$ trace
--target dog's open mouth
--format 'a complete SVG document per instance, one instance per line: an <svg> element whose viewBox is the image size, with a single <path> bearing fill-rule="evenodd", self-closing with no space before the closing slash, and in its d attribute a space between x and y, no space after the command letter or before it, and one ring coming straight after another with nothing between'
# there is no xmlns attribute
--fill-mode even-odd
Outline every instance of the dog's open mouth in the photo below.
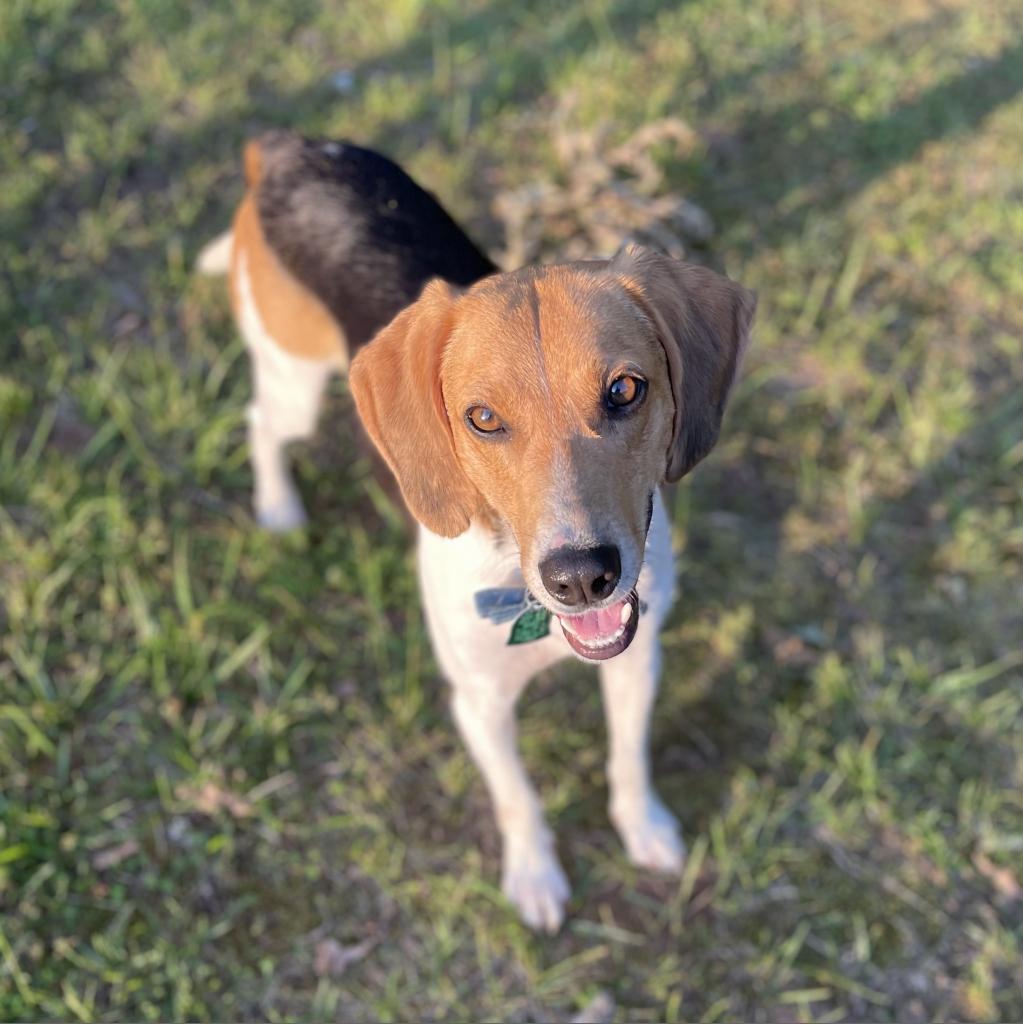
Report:
<svg viewBox="0 0 1023 1024"><path fill-rule="evenodd" d="M623 600L610 606L576 615L558 615L565 638L576 653L587 660L607 660L625 651L635 637L639 620L639 602L635 589Z"/></svg>

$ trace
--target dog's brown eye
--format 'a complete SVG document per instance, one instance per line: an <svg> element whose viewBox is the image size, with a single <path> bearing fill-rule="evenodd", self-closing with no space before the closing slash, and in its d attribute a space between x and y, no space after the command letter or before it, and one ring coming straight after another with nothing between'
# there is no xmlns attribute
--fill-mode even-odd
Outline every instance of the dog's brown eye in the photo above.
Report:
<svg viewBox="0 0 1023 1024"><path fill-rule="evenodd" d="M474 430L482 434L493 434L504 429L502 421L492 410L484 406L474 406L469 409L466 414L467 421Z"/></svg>
<svg viewBox="0 0 1023 1024"><path fill-rule="evenodd" d="M640 378L628 375L624 375L615 379L608 387L606 398L608 405L613 409L623 409L636 403L642 396L647 383Z"/></svg>

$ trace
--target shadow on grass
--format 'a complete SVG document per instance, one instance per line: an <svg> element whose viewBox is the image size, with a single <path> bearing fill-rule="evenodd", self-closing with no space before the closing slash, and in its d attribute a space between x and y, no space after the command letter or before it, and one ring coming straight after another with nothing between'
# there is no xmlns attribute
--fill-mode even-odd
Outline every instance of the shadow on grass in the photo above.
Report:
<svg viewBox="0 0 1023 1024"><path fill-rule="evenodd" d="M782 484L757 484L758 468L748 460L711 468L696 488L688 540L682 561L682 595L668 626L669 645L662 702L671 708L654 715L654 760L661 790L695 834L704 833L726 803L737 771L777 773L769 751L779 708L801 706L823 655L834 654L853 672L881 671L898 676L900 651L920 659L920 669L936 679L1005 660L1010 669L977 686L976 701L1001 693L1010 708L1021 677L1012 668L1023 634L1023 606L994 564L974 566L979 575L956 586L956 574L942 564L942 552L968 514L988 517L999 504L1011 505L1016 470L1011 455L1023 440L1023 399L1007 380L992 380L976 398L976 422L925 465L900 492L866 504L858 537L841 530L794 553L785 542L783 520L796 499ZM931 786L939 765L954 778L1010 789L1016 756L994 723L970 720L969 703L920 686L920 708L906 735L890 741L925 752L918 792L953 819L958 812L959 786ZM687 666L687 645L669 642L681 623L715 620L745 605L752 620L733 656L703 655ZM832 743L867 731L860 710L854 706L826 726ZM884 668L870 667L860 642L870 635L881 639ZM675 687L697 692L696 699L680 702L669 697ZM857 572L868 560L874 567L863 582Z"/></svg>
<svg viewBox="0 0 1023 1024"><path fill-rule="evenodd" d="M736 770L763 767L774 722L769 709L799 699L810 683L807 671L776 656L777 637L766 636L758 624L763 621L798 632L826 617L834 619L835 635L826 648L851 656L855 630L873 626L908 644L929 637L986 643L991 660L1007 653L1023 625L1023 614L1005 605L991 634L979 638L967 615L951 606L914 621L904 614L907 591L940 573L934 555L979 491L955 503L942 523L932 522L931 507L957 481L986 479L997 469L991 441L1007 422L1003 404L993 409L994 381L979 381L975 408L985 410L974 427L919 473L902 495L866 506L862 541L844 540L795 555L785 550L782 526L795 498L784 479L767 481L750 456L726 467L712 460L693 489L692 526L682 564L680 601L669 623L669 634L687 621L709 620L744 604L752 611L753 625L736 662L756 663L758 679L739 682L731 662L709 659L697 669L699 697L654 722L655 757L665 789L692 828L701 832L726 800ZM1023 92L1023 40L879 116L862 121L844 116L820 129L806 127L819 106L809 101L745 120L739 130L744 153L694 197L720 217L722 209L746 209L756 214L765 237L773 243L801 234L809 218L844 203L890 169L913 159L928 143L972 133L988 115ZM879 559L876 582L854 600L840 579L870 555ZM1002 755L973 730L965 729L967 743L984 777L999 770ZM666 658L666 687L692 685L684 645ZM793 424L780 428L746 423L748 435L767 437L789 451L801 432ZM801 575L804 594L773 588ZM763 65L742 80L731 79L726 88L751 87ZM911 317L896 330L909 336ZM906 338L885 339L895 349Z"/></svg>
<svg viewBox="0 0 1023 1024"><path fill-rule="evenodd" d="M797 233L810 214L863 188L869 181L912 156L930 141L965 133L1023 89L1023 42L1019 42L879 117L861 121L831 111L827 127L802 130L819 106L809 102L759 112L740 126L739 135L750 152L718 170L720 175L698 199L716 208L739 206L756 209L767 232ZM538 45L530 21L542 23L547 9L531 4L510 16L493 5L460 17L436 16L416 39L358 63L352 71L357 86L377 73L405 73L417 80L421 97L413 121L379 118L372 137L357 140L393 152L439 135L452 148L460 143L445 128L445 106L466 94L471 98L469 128L508 106L526 107L543 99L548 85L551 52L577 57L609 37L627 47L655 14L670 7L661 0L647 0L637 8L622 1L598 16L584 6L542 28L542 45ZM63 187L40 195L18 215L35 223L37 245L56 250L71 221L108 195L164 193L198 159L224 164L223 188L211 189L193 223L174 225L191 255L228 220L240 189L239 151L245 138L270 127L291 127L313 133L322 132L346 101L332 87L325 67L323 81L284 95L255 83L247 104L173 133L151 126L141 139L137 156L105 164L82 176L66 175ZM63 95L97 88L91 77L54 66L47 81L52 95L47 116L27 94L12 104L11 117L55 121L42 136L57 130L53 105ZM499 58L478 61L472 73L444 86L446 95L436 96L437 61L446 53L475 44L483 37ZM24 325L47 315L39 289L8 269L13 321ZM113 253L111 270L129 278L163 254ZM68 284L67 300L80 302L95 284L94 267ZM130 54L123 47L103 77L117 76ZM722 92L741 88L743 83L735 77L723 79ZM750 89L765 66L759 64L745 76ZM811 195L793 206L790 198L808 188ZM791 54L774 54L775 65L791 62Z"/></svg>

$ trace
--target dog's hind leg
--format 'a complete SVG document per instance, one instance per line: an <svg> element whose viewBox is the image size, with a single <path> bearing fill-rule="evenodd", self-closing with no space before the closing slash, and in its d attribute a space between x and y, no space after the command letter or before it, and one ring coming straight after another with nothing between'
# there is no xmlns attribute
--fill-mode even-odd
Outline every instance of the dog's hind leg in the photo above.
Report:
<svg viewBox="0 0 1023 1024"><path fill-rule="evenodd" d="M281 532L303 525L306 520L304 508L291 477L287 461L286 445L294 441L308 439L315 430L320 406L327 382L340 367L337 361L300 358L285 352L266 331L252 298L244 261L239 276L241 330L249 352L253 374L253 399L247 410L250 457L254 479L254 505L256 517L261 526L273 531Z"/></svg>
<svg viewBox="0 0 1023 1024"><path fill-rule="evenodd" d="M336 367L331 363L298 359L279 352L269 359L264 352L252 352L255 397L247 409L250 456L254 478L254 508L259 525L276 532L289 530L305 524L306 515L288 466L286 444L310 438L315 431L319 409L326 384Z"/></svg>

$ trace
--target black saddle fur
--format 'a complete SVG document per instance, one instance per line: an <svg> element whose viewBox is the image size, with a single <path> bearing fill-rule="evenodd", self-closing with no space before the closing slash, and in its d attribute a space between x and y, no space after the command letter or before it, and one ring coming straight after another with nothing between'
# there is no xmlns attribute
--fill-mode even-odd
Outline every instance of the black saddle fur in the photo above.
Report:
<svg viewBox="0 0 1023 1024"><path fill-rule="evenodd" d="M266 240L287 269L322 301L342 326L351 355L419 295L428 280L438 276L456 285L468 286L498 269L467 236L432 195L420 187L400 167L379 153L342 141L313 140L288 132L273 132L260 138L262 171L255 199Z"/></svg>

